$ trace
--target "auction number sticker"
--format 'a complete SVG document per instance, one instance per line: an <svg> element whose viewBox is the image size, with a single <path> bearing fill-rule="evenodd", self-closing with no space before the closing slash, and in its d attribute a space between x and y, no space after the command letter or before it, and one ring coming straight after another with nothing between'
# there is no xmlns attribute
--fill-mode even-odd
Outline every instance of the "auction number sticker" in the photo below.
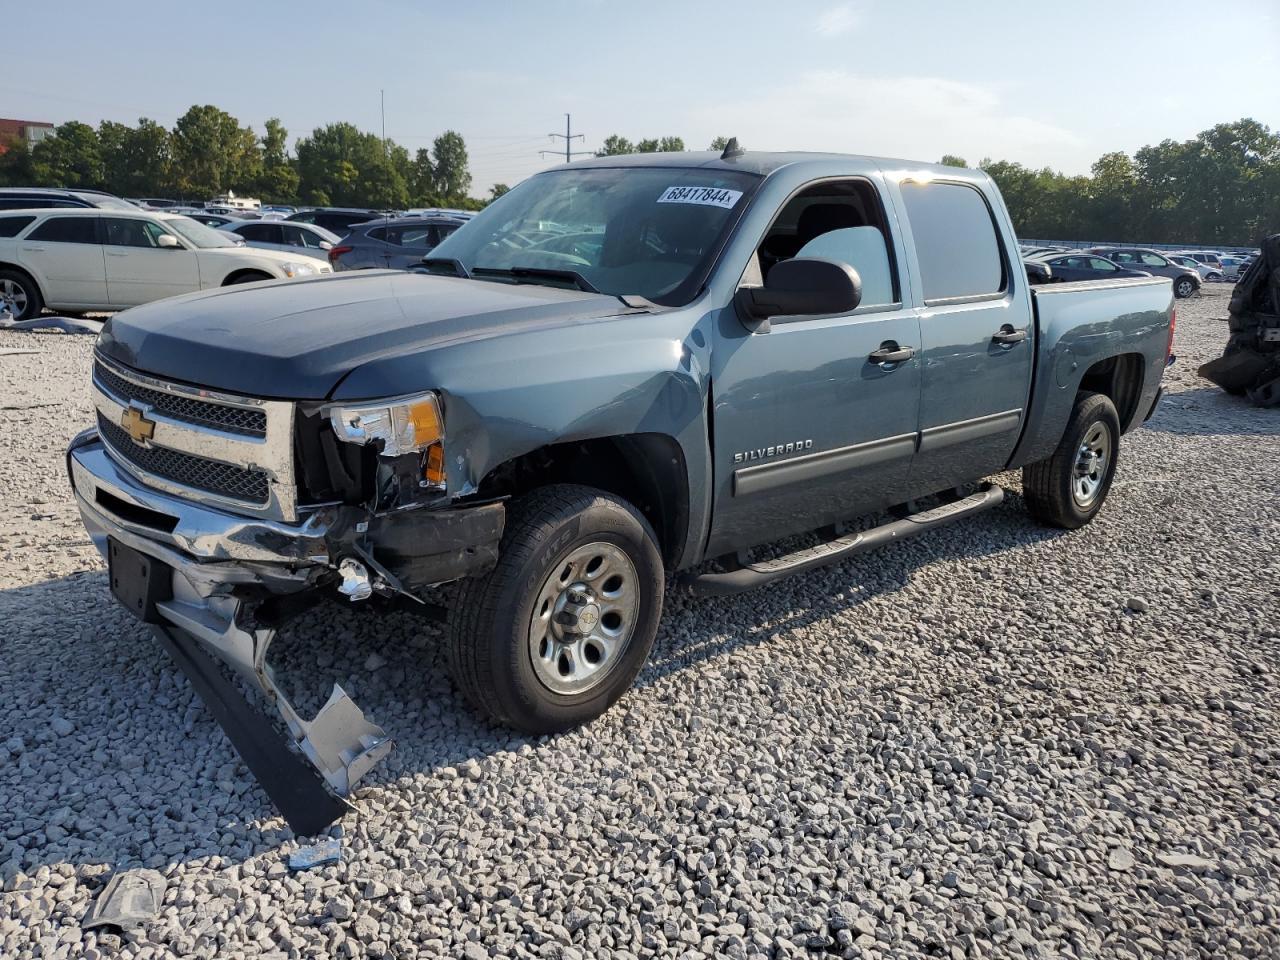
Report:
<svg viewBox="0 0 1280 960"><path fill-rule="evenodd" d="M702 187L671 186L658 199L658 203L677 203L715 206L727 209L732 208L742 195L742 191L722 188Z"/></svg>

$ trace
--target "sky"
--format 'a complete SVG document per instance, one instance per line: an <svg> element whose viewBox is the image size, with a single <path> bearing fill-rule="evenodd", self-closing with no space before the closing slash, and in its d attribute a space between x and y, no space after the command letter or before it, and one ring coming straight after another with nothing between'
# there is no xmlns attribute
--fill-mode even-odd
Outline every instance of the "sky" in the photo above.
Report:
<svg viewBox="0 0 1280 960"><path fill-rule="evenodd" d="M346 121L379 133L381 92L385 92L386 135L414 151L448 128L462 133L469 149L475 196L499 182L510 184L562 160L565 113L571 113L575 150L595 150L610 133L635 139L678 135L690 149L705 149L716 135L737 136L746 149L837 151L932 161L953 153L975 164L987 156L1083 174L1101 153L1191 137L1214 124L1248 117L1280 129L1275 56L1280 47L1280 1L1239 0L1228 5L1170 0L1159 4L900 0L691 2L578 0L472 0L462 3L403 0L309 0L303 3L114 0L112 4L48 1L17 6L5 15L7 37L47 37L49 42L8 43L0 83L0 116L55 122L153 119L170 126L193 103L213 103L259 131L267 117L280 117L294 139L327 122Z"/></svg>

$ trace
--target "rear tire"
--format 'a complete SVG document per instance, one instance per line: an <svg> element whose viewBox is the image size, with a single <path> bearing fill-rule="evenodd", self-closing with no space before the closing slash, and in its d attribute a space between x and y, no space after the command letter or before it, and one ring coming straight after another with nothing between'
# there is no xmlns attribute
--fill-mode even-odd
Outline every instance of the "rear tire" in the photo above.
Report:
<svg viewBox="0 0 1280 960"><path fill-rule="evenodd" d="M1024 495L1030 514L1041 524L1065 529L1076 529L1090 522L1099 511L1108 494L1118 463L1120 425L1117 412L1110 399L1103 394L1086 392L1079 395L1063 436L1056 450L1050 457L1022 468Z"/></svg>
<svg viewBox="0 0 1280 960"><path fill-rule="evenodd" d="M529 734L557 733L598 717L628 690L649 654L661 616L664 586L663 564L654 533L645 518L627 502L596 488L564 484L539 489L511 503L497 564L486 577L464 580L454 600L446 651L453 678L468 700L494 720Z"/></svg>
<svg viewBox="0 0 1280 960"><path fill-rule="evenodd" d="M5 269L0 271L0 307L7 307L15 321L27 320L39 316L43 308L43 300L38 286L30 276L18 270Z"/></svg>

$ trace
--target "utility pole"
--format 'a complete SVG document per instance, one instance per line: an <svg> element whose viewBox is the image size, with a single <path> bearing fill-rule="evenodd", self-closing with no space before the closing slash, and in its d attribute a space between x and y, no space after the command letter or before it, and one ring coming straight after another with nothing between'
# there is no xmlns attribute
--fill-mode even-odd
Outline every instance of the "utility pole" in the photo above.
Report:
<svg viewBox="0 0 1280 960"><path fill-rule="evenodd" d="M381 114L381 133L384 151L384 157L387 153L387 142L385 130L385 90L381 88L380 92Z"/></svg>
<svg viewBox="0 0 1280 960"><path fill-rule="evenodd" d="M547 136L554 138L563 138L565 142L564 155L566 164L571 162L573 156L580 155L588 155L593 152L587 150L579 151L572 151L571 146L574 139L584 140L584 135L580 134L575 135L571 133L571 115L566 112L566 129L565 134L551 133ZM539 155L546 155L550 153L556 154L560 151L554 151L542 150Z"/></svg>

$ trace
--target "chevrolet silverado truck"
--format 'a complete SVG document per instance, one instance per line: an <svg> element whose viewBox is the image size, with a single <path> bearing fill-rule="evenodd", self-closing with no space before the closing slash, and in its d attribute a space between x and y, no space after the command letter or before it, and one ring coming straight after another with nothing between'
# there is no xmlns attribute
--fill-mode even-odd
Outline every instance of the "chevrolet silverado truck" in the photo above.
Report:
<svg viewBox="0 0 1280 960"><path fill-rule="evenodd" d="M419 274L379 270L193 294L121 312L105 323L91 373L96 422L68 448L69 478L89 533L107 558L112 595L152 626L294 829L310 833L342 814L355 783L393 744L338 686L314 719L300 716L276 685L267 654L279 627L327 599L447 619L447 658L458 688L487 716L530 734L556 732L595 718L622 696L642 668L658 628L669 573L702 596L726 596L973 516L1000 503L1004 492L982 478L1021 466L1024 498L1033 519L1062 528L1080 528L1100 510L1118 465L1121 438L1154 411L1174 329L1173 294L1167 277L1029 286L1002 197L984 172L855 156L745 152L732 143L724 152L608 157L531 176L437 246ZM217 662L222 660L257 689L247 700ZM754 549L786 538L802 544L789 554Z"/></svg>

